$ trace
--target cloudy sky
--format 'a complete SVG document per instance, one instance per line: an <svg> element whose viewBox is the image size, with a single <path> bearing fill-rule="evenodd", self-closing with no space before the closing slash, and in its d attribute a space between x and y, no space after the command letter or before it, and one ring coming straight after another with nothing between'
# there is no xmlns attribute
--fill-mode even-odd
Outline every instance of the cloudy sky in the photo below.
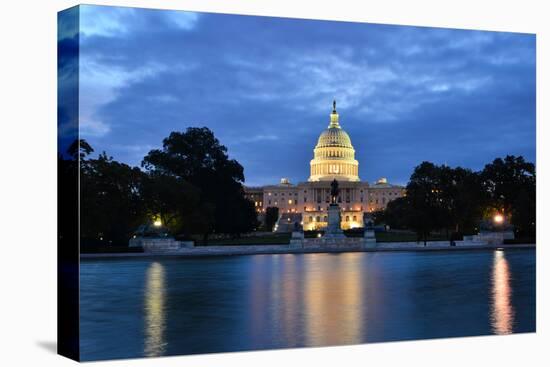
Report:
<svg viewBox="0 0 550 367"><path fill-rule="evenodd" d="M425 160L478 169L496 157L508 154L521 155L535 162L535 35L370 24L92 6L80 6L80 133L98 152L105 151L116 159L137 166L149 150L160 147L163 139L172 131L182 131L191 126L208 126L228 149L230 157L238 160L244 166L247 185L275 184L284 176L295 182L308 180L310 159L319 134L328 124L332 101L336 98L342 126L350 134L359 164L360 177L371 182L383 176L396 183L406 183L414 167ZM61 17L60 41L76 36L65 28Z"/></svg>

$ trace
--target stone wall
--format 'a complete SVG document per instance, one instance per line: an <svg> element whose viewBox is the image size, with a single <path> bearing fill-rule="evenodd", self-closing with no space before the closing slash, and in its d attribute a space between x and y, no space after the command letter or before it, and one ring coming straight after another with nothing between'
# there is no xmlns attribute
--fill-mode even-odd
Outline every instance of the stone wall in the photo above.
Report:
<svg viewBox="0 0 550 367"><path fill-rule="evenodd" d="M176 252L184 248L189 248L194 246L193 241L178 241L172 238L165 238L143 237L138 237L130 239L129 243L129 247L142 247L145 253L157 253Z"/></svg>
<svg viewBox="0 0 550 367"><path fill-rule="evenodd" d="M303 240L303 248L314 247L362 247L365 243L365 239L361 237L350 237L338 238L322 237L317 238L307 238Z"/></svg>

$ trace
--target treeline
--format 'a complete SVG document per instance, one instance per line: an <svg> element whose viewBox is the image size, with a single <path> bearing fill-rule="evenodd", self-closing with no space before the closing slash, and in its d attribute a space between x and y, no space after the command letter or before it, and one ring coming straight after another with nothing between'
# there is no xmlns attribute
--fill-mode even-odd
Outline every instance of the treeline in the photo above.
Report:
<svg viewBox="0 0 550 367"><path fill-rule="evenodd" d="M228 158L227 150L208 128L189 128L184 132L173 132L163 140L162 149L151 150L142 160L142 169L118 162L104 152L95 159L89 158L94 149L84 140L75 141L68 151L69 159L59 155L59 168L62 173L80 157L80 212L81 246L113 245L125 246L137 230L140 235L156 235L163 231L184 239L199 233L206 242L210 233L223 233L237 236L241 233L250 232L258 225L253 203L245 198L243 186L244 179L243 168L237 161ZM154 222L163 224L157 227Z"/></svg>
<svg viewBox="0 0 550 367"><path fill-rule="evenodd" d="M458 239L465 234L479 233L480 226L492 227L494 216L499 215L513 226L516 237L534 240L536 229L536 179L534 163L526 162L522 156L507 156L503 159L499 158L486 165L482 171L477 172L459 167L453 168L443 165L439 166L429 162L424 162L415 168L406 187L406 196L391 201L385 210L374 214L375 223L384 223L395 229L410 229L415 231L419 240L426 240L432 231L445 231Z"/></svg>

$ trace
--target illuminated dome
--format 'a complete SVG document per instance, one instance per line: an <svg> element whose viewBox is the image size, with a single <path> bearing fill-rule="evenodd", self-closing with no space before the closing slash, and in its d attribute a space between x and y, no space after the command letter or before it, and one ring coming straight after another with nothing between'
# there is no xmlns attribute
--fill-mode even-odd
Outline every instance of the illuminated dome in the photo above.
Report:
<svg viewBox="0 0 550 367"><path fill-rule="evenodd" d="M353 149L349 135L345 131L339 127L329 127L320 134L316 148L329 147L340 147Z"/></svg>
<svg viewBox="0 0 550 367"><path fill-rule="evenodd" d="M330 123L327 129L324 130L319 137L317 144L314 150L314 158L310 163L311 172L309 181L331 181L334 179L342 181L359 181L358 172L358 163L355 159L355 151L351 143L350 137L341 127L339 123L339 116L336 110L336 103L334 100L333 105L333 110L330 116Z"/></svg>

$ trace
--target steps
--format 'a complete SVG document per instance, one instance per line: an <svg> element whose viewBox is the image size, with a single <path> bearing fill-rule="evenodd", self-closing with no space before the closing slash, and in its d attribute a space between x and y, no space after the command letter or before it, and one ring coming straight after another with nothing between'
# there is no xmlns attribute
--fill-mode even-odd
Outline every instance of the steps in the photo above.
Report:
<svg viewBox="0 0 550 367"><path fill-rule="evenodd" d="M274 227L274 232L279 233L288 233L293 232L295 227L296 222L300 230L302 227L301 223L302 221L302 217L301 213L282 213L279 217Z"/></svg>

